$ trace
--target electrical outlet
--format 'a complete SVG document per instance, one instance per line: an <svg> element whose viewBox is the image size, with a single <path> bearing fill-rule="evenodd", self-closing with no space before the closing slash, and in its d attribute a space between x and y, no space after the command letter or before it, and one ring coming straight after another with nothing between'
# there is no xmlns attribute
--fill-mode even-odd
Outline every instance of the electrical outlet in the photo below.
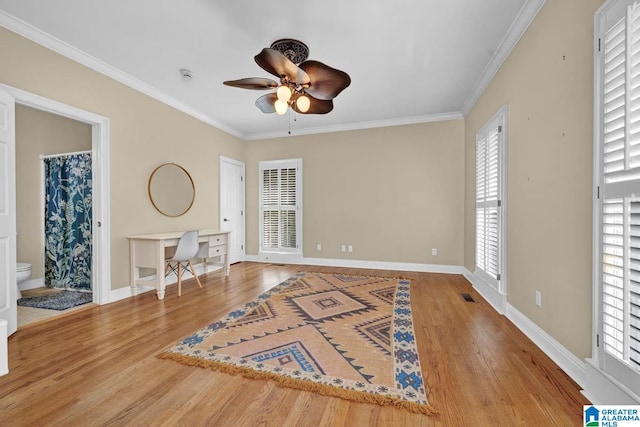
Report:
<svg viewBox="0 0 640 427"><path fill-rule="evenodd" d="M348 247L348 252L353 252L353 247L354 246L350 245Z"/></svg>
<svg viewBox="0 0 640 427"><path fill-rule="evenodd" d="M432 256L437 256L437 248L432 248Z"/></svg>
<svg viewBox="0 0 640 427"><path fill-rule="evenodd" d="M535 291L536 305L536 306L541 307L542 305L542 299L541 292L537 290Z"/></svg>
<svg viewBox="0 0 640 427"><path fill-rule="evenodd" d="M322 247L320 243L319 242L316 246L316 250L319 251L323 250L322 249Z"/></svg>
<svg viewBox="0 0 640 427"><path fill-rule="evenodd" d="M344 252L346 251L346 245L342 244L344 245L341 245L341 251Z"/></svg>

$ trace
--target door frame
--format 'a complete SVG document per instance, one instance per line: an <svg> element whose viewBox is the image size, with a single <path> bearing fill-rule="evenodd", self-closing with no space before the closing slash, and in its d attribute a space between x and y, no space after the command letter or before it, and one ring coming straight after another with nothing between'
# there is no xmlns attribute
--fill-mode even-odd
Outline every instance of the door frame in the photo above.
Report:
<svg viewBox="0 0 640 427"><path fill-rule="evenodd" d="M220 155L219 158L219 229L223 230L223 218L222 211L223 207L222 192L222 188L226 185L224 176L223 175L223 164L228 163L242 168L242 176L246 178L246 167L244 162ZM243 212L241 224L242 234L242 252L240 261L244 261L246 257L246 179L243 179L241 187L242 195L241 193L242 211Z"/></svg>
<svg viewBox="0 0 640 427"><path fill-rule="evenodd" d="M502 127L499 153L500 181L500 213L501 217L500 224L500 278L497 289L482 278L482 276L475 268L471 278L474 288L501 314L505 314L507 310L507 297L508 291L507 270L507 226L508 202L507 179L508 155L507 156L508 144L508 116L509 110L508 105L504 105L487 120L483 124L477 132L474 138L474 154L477 141L477 135L482 132L492 123L498 121ZM474 266L475 264L475 251L477 243L477 236L475 235L476 225L476 203L475 180L476 167L474 167ZM475 166L475 153L474 155L474 164Z"/></svg>
<svg viewBox="0 0 640 427"><path fill-rule="evenodd" d="M111 280L110 275L110 194L109 189L110 177L109 173L110 167L109 149L110 143L110 123L108 118L10 86L0 83L0 89L8 93L15 98L15 103L21 105L61 116L91 125L92 129L92 161L93 201L92 236L93 240L92 251L92 282L93 302L102 305L109 302Z"/></svg>
<svg viewBox="0 0 640 427"><path fill-rule="evenodd" d="M15 167L15 99L8 93L2 90L1 94L0 109L2 133L0 143L0 176L0 184L2 211L0 215L2 219L0 245L0 288L2 295L0 303L0 352L0 376L8 374L8 337L17 331L17 289L16 285L17 273L15 269L16 261L16 237L15 180L16 176Z"/></svg>

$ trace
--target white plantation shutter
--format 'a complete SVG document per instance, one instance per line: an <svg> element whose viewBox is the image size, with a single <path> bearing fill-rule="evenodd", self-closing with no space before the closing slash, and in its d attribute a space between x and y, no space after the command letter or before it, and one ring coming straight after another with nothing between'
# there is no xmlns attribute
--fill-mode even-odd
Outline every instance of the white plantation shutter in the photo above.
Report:
<svg viewBox="0 0 640 427"><path fill-rule="evenodd" d="M280 247L289 248L297 248L297 229L296 225L297 195L297 168L287 168L285 169L280 169L280 188L281 192L280 197L280 223L281 227L280 238Z"/></svg>
<svg viewBox="0 0 640 427"><path fill-rule="evenodd" d="M640 367L640 198L637 198L629 204L630 217L629 238L630 245L629 254L629 347L629 356L630 362L636 366L636 368Z"/></svg>
<svg viewBox="0 0 640 427"><path fill-rule="evenodd" d="M476 143L476 271L485 276L483 278L500 291L501 251L501 171L502 116L499 116L490 122L477 134Z"/></svg>
<svg viewBox="0 0 640 427"><path fill-rule="evenodd" d="M266 169L261 172L263 180L261 185L262 191L262 215L263 221L262 232L262 244L263 248L274 249L278 249L279 239L279 226L278 222L279 210L279 192L278 169Z"/></svg>
<svg viewBox="0 0 640 427"><path fill-rule="evenodd" d="M299 159L288 160L260 162L260 207L261 211L260 224L260 239L261 243L260 252L267 253L288 253L297 254L301 253L300 231L301 223L301 185L302 161Z"/></svg>
<svg viewBox="0 0 640 427"><path fill-rule="evenodd" d="M476 144L476 269L486 270L486 232L485 209L483 205L485 201L486 184L486 138L484 134L478 137Z"/></svg>
<svg viewBox="0 0 640 427"><path fill-rule="evenodd" d="M600 78L601 96L601 120L599 182L599 271L599 286L601 298L600 323L602 358L601 367L611 375L636 393L640 395L640 8L637 2L626 8L626 15L606 29L601 42L601 74Z"/></svg>

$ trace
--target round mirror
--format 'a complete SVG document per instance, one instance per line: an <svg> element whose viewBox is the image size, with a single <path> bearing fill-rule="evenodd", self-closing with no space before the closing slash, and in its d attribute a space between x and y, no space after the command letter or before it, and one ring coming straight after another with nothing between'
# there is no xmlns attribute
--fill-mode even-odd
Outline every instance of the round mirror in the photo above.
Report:
<svg viewBox="0 0 640 427"><path fill-rule="evenodd" d="M194 201L195 191L193 180L187 171L182 167L174 163L167 163L159 166L153 171L149 179L148 188L149 197L154 207L162 214L171 217L177 217L186 213L191 207Z"/></svg>

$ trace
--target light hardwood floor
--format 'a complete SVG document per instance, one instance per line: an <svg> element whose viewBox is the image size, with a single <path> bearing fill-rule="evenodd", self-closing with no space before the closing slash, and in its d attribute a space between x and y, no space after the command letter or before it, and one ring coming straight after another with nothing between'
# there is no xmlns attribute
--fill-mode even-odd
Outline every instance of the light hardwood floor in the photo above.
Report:
<svg viewBox="0 0 640 427"><path fill-rule="evenodd" d="M579 387L512 324L493 310L472 288L462 276L454 275L340 268L241 263L232 266L230 277L226 279L218 272L203 276L203 290L192 280L183 283L183 295L178 299L176 286L169 287L164 301L158 301L152 292L103 306L97 306L19 331L9 339L10 374L0 378L0 426L58 425L63 426L119 425L134 426L170 425L271 426L424 426L553 425L564 426L581 425L582 405L588 403L579 391ZM412 280L411 294L414 322L424 376L429 386L429 400L441 415L428 417L393 408L358 403L280 387L269 381L251 380L155 358L162 350L284 280L297 271L324 271L408 278ZM462 292L472 294L476 303L464 302Z"/></svg>

